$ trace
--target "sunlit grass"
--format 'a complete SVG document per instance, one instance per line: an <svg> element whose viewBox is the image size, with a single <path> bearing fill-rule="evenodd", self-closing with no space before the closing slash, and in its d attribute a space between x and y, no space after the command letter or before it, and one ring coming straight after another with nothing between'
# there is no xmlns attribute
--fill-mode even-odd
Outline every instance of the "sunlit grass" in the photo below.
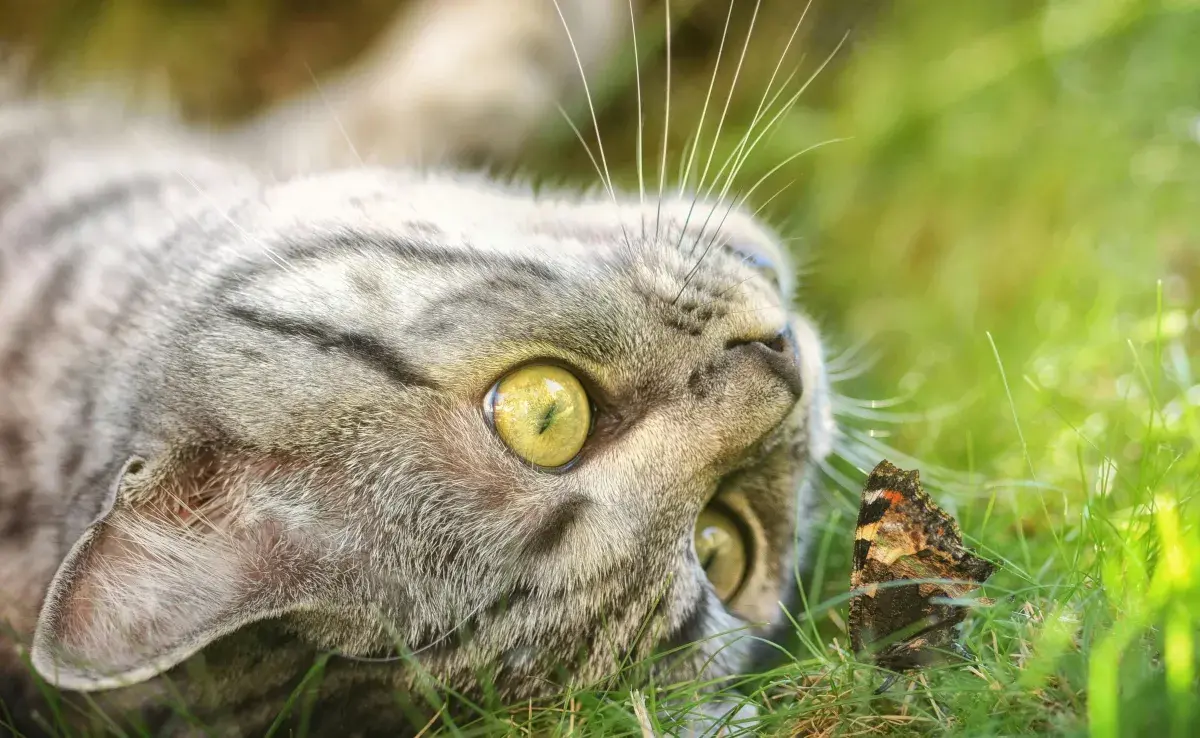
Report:
<svg viewBox="0 0 1200 738"><path fill-rule="evenodd" d="M759 705L764 733L834 735L951 733L971 736L1020 734L1189 736L1200 733L1197 668L1200 652L1200 371L1195 358L1200 341L1200 68L1194 61L1200 14L1195 2L1095 0L1013 3L907 0L892 9L835 13L818 0L769 91L767 85L802 9L795 1L765 1L719 137L717 125L753 4L738 0L703 131L699 126L727 5L672 3L673 63L667 180L677 183L692 153L692 185L704 171L719 194L726 174L741 163L730 193L743 192L770 172L749 202L790 241L805 266L800 300L823 323L834 349L864 343L874 366L837 387L844 396L901 402L848 404L840 457L828 469L828 504L801 584L805 603L781 664L725 696ZM930 670L873 697L882 675L847 654L846 609L853 522L863 473L883 456L921 469L932 494L960 520L969 544L1002 566L984 589L996 604L977 610L964 626L964 641L980 662ZM650 686L641 718L629 696L633 681L616 678L602 689L570 693L551 703L481 708L474 721L429 721L428 730L459 734L637 735L694 697ZM632 56L592 86L609 167L616 186L638 190L638 109ZM666 99L665 14L653 3L639 19L645 190L656 193ZM557 124L529 153L522 171L542 178L592 185L596 171L568 127ZM850 40L792 108L784 105L854 27ZM567 106L589 146L596 145L585 106ZM435 689L420 697L423 714L437 716L444 695ZM104 55L104 38L77 56Z"/></svg>

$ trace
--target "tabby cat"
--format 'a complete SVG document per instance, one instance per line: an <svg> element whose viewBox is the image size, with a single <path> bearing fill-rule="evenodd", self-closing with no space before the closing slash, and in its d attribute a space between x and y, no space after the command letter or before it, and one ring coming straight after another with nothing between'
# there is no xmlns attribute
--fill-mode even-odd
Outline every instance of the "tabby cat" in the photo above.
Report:
<svg viewBox="0 0 1200 738"><path fill-rule="evenodd" d="M812 322L792 309L792 271L778 239L745 212L683 193L649 197L538 192L477 177L347 162L327 145L328 112L296 103L227 138L79 104L26 102L0 108L0 624L0 697L24 731L76 715L51 716L29 670L74 700L83 692L117 722L133 718L164 734L262 735L320 658L308 730L317 734L393 734L411 724L402 698L427 677L470 698L490 693L512 702L595 681L651 654L658 682L733 675L753 665L755 639L782 623L810 517L812 468L829 450L832 428L820 341ZM395 165L413 160L405 135L363 132L354 155ZM452 157L489 140L470 123L440 128L432 111L421 130L446 134L431 150ZM462 0L443 6L453 13L495 2ZM587 3L561 3L567 17ZM558 68L562 54L537 62Z"/></svg>

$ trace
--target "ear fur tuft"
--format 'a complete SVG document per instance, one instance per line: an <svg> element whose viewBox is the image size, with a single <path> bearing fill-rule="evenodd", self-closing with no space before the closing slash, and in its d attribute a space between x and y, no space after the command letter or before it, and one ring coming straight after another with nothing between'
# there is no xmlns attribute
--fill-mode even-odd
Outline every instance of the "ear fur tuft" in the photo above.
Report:
<svg viewBox="0 0 1200 738"><path fill-rule="evenodd" d="M304 607L321 580L311 536L299 537L288 523L255 510L252 492L270 481L255 472L272 466L205 453L167 460L165 469L154 469L137 457L126 463L116 483L116 495L110 510L87 530L60 565L51 585L37 625L31 657L40 676L62 688L87 691L123 686L148 679L172 667L217 638L250 623Z"/></svg>

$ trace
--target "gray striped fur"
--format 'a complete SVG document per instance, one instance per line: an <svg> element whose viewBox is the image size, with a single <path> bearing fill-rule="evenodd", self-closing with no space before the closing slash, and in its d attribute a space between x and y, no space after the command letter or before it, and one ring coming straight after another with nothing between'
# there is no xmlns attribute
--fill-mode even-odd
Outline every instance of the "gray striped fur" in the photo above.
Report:
<svg viewBox="0 0 1200 738"><path fill-rule="evenodd" d="M170 733L190 730L165 704L180 698L205 725L233 734L262 732L318 655L329 652L313 727L338 734L402 724L394 694L410 693L421 671L472 697L491 681L502 699L519 700L598 680L628 659L694 641L699 644L659 663L659 679L720 677L747 669L753 655L748 635L778 625L806 533L811 469L827 452L832 431L820 343L811 322L790 308L791 288L754 265L767 259L781 276L792 273L777 240L745 213L679 196L642 204L635 198L541 193L470 177L359 167L278 179L171 126L59 106L30 104L0 111L0 620L0 679L16 684L25 652L42 678L68 691L87 691L114 714L151 710ZM557 475L525 466L503 447L485 423L481 398L505 370L537 358L566 362L601 389L599 424L578 465ZM742 516L755 544L752 577L730 608L716 599L691 548L696 515L715 496ZM352 658L394 655L398 647L418 652L419 669L401 660L369 664Z"/></svg>

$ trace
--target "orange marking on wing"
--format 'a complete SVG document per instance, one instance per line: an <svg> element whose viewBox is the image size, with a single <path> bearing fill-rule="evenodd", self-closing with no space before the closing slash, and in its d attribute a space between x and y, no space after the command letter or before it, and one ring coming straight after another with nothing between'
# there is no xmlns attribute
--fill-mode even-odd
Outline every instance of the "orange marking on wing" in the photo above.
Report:
<svg viewBox="0 0 1200 738"><path fill-rule="evenodd" d="M885 499L890 503L894 505L902 502L904 498L901 493L893 490L885 490L882 494Z"/></svg>

